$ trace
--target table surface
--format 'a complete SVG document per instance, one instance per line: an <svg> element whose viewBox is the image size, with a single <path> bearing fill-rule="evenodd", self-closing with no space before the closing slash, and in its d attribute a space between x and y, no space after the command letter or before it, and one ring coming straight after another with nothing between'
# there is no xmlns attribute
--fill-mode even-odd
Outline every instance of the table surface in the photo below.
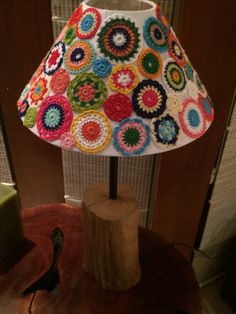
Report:
<svg viewBox="0 0 236 314"><path fill-rule="evenodd" d="M139 237L140 261L142 272L141 280L136 286L125 292L115 292L104 290L97 281L83 270L82 222L80 209L63 204L50 204L22 210L25 239L32 244L27 253L16 262L16 254L12 254L5 263L0 263L0 314L19 314L30 313L29 306L32 299L32 294L25 297L21 294L28 286L42 276L48 269L52 262L53 251L50 236L53 229L59 226L64 232L64 243L62 252L58 262L58 268L60 276L60 283L53 292L37 291L31 307L33 314L100 314L104 313L121 314L135 314L202 313L200 291L191 265L181 255L175 248L164 249L169 245L162 238L144 229L140 229ZM12 259L12 266L7 273L3 274L3 268L10 264Z"/></svg>

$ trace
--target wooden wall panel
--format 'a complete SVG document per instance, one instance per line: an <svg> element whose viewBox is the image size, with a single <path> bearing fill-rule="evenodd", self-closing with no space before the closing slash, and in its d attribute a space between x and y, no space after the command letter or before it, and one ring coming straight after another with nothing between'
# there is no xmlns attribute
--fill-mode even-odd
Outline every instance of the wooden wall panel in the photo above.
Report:
<svg viewBox="0 0 236 314"><path fill-rule="evenodd" d="M33 0L14 0L13 2L8 0L1 0L0 9L0 32L1 38L0 61L0 84L1 92L0 96L2 115L4 120L12 162L15 173L15 179L17 184L22 207L31 207L41 203L55 202L59 202L63 201L63 179L61 153L59 149L40 140L23 126L17 114L16 102L22 90L39 64L41 60L49 49L53 42L50 5L50 0L37 1Z"/></svg>
<svg viewBox="0 0 236 314"><path fill-rule="evenodd" d="M170 241L182 241L191 245L194 244L208 188L210 178L226 126L234 91L236 78L236 52L235 37L236 31L235 24L236 1L232 0L227 1L223 0L182 0L182 6L178 34L181 42L192 63L198 72L215 104L215 121L205 136L201 139L181 149L162 154L160 173L157 190L153 221L153 229ZM190 250L181 249L186 256L191 257Z"/></svg>

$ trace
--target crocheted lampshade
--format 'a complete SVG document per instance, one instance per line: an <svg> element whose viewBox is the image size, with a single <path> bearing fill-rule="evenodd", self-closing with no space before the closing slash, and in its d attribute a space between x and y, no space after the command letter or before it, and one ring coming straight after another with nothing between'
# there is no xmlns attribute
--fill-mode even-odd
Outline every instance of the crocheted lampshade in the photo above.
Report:
<svg viewBox="0 0 236 314"><path fill-rule="evenodd" d="M113 9L114 1L86 0L76 9L63 30L25 88L17 104L20 116L25 126L42 139L61 147L75 151L94 154L113 156L133 156L159 153L186 145L204 134L213 120L214 114L211 101L203 85L174 32L156 4L146 0L139 1L129 0L118 2L119 11Z"/></svg>

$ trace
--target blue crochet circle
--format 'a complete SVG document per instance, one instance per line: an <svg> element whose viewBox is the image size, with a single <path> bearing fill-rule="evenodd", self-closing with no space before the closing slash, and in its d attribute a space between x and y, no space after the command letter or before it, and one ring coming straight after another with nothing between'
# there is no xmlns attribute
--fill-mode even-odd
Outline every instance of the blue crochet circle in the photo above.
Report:
<svg viewBox="0 0 236 314"><path fill-rule="evenodd" d="M94 23L94 18L90 15L85 15L82 19L80 23L81 23L80 26L82 31L86 32L91 31L89 30L93 27Z"/></svg>
<svg viewBox="0 0 236 314"><path fill-rule="evenodd" d="M143 28L143 32L144 38L148 46L155 50L159 52L164 52L168 50L168 37L167 32L163 24L157 19L155 17L151 16L145 22Z"/></svg>
<svg viewBox="0 0 236 314"><path fill-rule="evenodd" d="M179 131L179 127L174 118L168 114L167 115L159 119L154 118L152 121L152 129L153 139L156 144L171 145L172 145L176 144L178 137Z"/></svg>
<svg viewBox="0 0 236 314"><path fill-rule="evenodd" d="M46 130L53 130L53 131L57 129L62 125L64 118L64 112L62 108L58 104L54 103L52 104L50 104L46 109L43 114L43 125Z"/></svg>
<svg viewBox="0 0 236 314"><path fill-rule="evenodd" d="M96 59L93 63L93 70L96 75L102 78L106 78L111 72L112 70L112 66L110 62L107 59L103 58L99 58L101 59Z"/></svg>

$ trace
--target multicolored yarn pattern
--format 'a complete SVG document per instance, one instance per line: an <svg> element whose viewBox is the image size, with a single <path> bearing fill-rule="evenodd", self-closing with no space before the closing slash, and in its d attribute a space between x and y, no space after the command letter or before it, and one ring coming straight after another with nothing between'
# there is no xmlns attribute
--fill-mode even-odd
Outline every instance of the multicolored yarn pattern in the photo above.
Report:
<svg viewBox="0 0 236 314"><path fill-rule="evenodd" d="M132 103L129 97L125 95L121 94L113 94L108 97L104 104L104 110L106 114L110 119L114 121L118 121L118 122L130 116L132 112Z"/></svg>
<svg viewBox="0 0 236 314"><path fill-rule="evenodd" d="M34 105L39 105L41 101L45 98L48 93L48 89L47 84L48 86L48 80L44 77L40 77L32 86L29 93L29 96L31 100L31 104Z"/></svg>
<svg viewBox="0 0 236 314"><path fill-rule="evenodd" d="M106 85L102 79L92 73L84 73L77 76L71 81L67 90L67 95L72 107L74 112L81 112L86 110L97 109L102 106L104 102L107 97L107 93L108 93Z"/></svg>
<svg viewBox="0 0 236 314"><path fill-rule="evenodd" d="M149 48L146 48L139 54L137 62L138 68L141 74L147 78L153 79L157 78L161 75L162 71L162 59L159 53L155 52L154 50Z"/></svg>
<svg viewBox="0 0 236 314"><path fill-rule="evenodd" d="M204 117L208 122L212 122L214 119L214 112L210 99L208 98L202 97L204 96L199 95L198 100L198 102L202 109L204 116Z"/></svg>
<svg viewBox="0 0 236 314"><path fill-rule="evenodd" d="M163 73L163 79L167 87L172 91L176 93L183 93L185 92L186 84L186 80L184 72L182 67L181 67L172 59L167 59L164 64Z"/></svg>
<svg viewBox="0 0 236 314"><path fill-rule="evenodd" d="M29 128L33 128L35 126L37 114L38 111L36 107L28 107L28 108L23 121L23 125Z"/></svg>
<svg viewBox="0 0 236 314"><path fill-rule="evenodd" d="M72 134L70 132L66 132L62 134L60 138L61 145L63 149L67 149L69 150L75 147L74 139Z"/></svg>
<svg viewBox="0 0 236 314"><path fill-rule="evenodd" d="M75 118L71 127L71 132L73 136L76 147L82 151L88 153L97 153L103 151L108 144L110 143L112 134L112 127L108 119L104 113L93 110L89 110L80 114Z"/></svg>
<svg viewBox="0 0 236 314"><path fill-rule="evenodd" d="M167 33L165 28L158 19L152 16L145 21L143 29L144 38L148 46L153 49L159 52L164 52L168 50L168 38Z"/></svg>
<svg viewBox="0 0 236 314"><path fill-rule="evenodd" d="M196 71L194 71L193 75L195 84L197 85L198 89L199 92L202 97L207 97L207 92L204 85L202 83Z"/></svg>
<svg viewBox="0 0 236 314"><path fill-rule="evenodd" d="M186 62L185 54L178 40L174 34L172 30L168 32L168 40L169 52L170 56L174 59L179 66L183 66L187 63Z"/></svg>
<svg viewBox="0 0 236 314"><path fill-rule="evenodd" d="M68 26L70 26L76 24L80 18L82 13L82 5L81 3L77 9L76 8L68 22Z"/></svg>
<svg viewBox="0 0 236 314"><path fill-rule="evenodd" d="M78 38L83 39L88 39L93 37L96 33L101 23L101 16L98 10L94 8L88 8L83 12L78 20L76 27L76 34Z"/></svg>
<svg viewBox="0 0 236 314"><path fill-rule="evenodd" d="M181 112L183 109L183 102L181 98L177 95L173 94L169 94L167 97L167 99L166 106L169 113L174 114Z"/></svg>
<svg viewBox="0 0 236 314"><path fill-rule="evenodd" d="M55 95L57 96L49 96L44 100L39 109L36 122L37 122L37 126L38 132L40 137L45 140L52 141L59 139L61 135L69 130L73 119L73 115L70 104L67 99L63 96Z"/></svg>
<svg viewBox="0 0 236 314"><path fill-rule="evenodd" d="M140 49L141 37L139 28L136 26L135 21L131 18L127 16L119 15L113 15L105 20L101 27L100 31L98 32L96 40L97 42L97 48L99 52L102 56L107 57L111 62L115 64L120 63L127 63L132 62L135 60Z"/></svg>
<svg viewBox="0 0 236 314"><path fill-rule="evenodd" d="M123 156L128 157L135 155L139 155L144 153L150 142L150 129L148 125L144 124L142 120L137 118L134 119L129 118L122 120L118 126L114 128L113 133L113 144L116 150L122 154Z"/></svg>
<svg viewBox="0 0 236 314"><path fill-rule="evenodd" d="M107 59L103 58L97 58L93 63L93 70L96 75L102 78L106 78L110 74L112 70L112 66L110 62Z"/></svg>
<svg viewBox="0 0 236 314"><path fill-rule="evenodd" d="M152 138L155 144L163 146L168 146L175 145L178 139L178 137L180 129L177 123L173 117L168 114L159 118L153 118L151 122L151 126Z"/></svg>
<svg viewBox="0 0 236 314"><path fill-rule="evenodd" d="M63 63L63 59L66 49L65 50L65 45L64 43L60 41L53 46L46 58L44 66L44 73L48 75L52 75L62 64Z"/></svg>
<svg viewBox="0 0 236 314"><path fill-rule="evenodd" d="M68 72L64 69L60 68L53 74L50 84L51 90L56 94L64 94L68 86L70 81L70 77Z"/></svg>
<svg viewBox="0 0 236 314"><path fill-rule="evenodd" d="M65 53L64 62L66 69L72 74L78 74L84 72L90 68L95 57L93 49L89 42L85 41L74 41Z"/></svg>
<svg viewBox="0 0 236 314"><path fill-rule="evenodd" d="M165 90L161 84L157 81L151 80L143 80L135 89L132 96L132 101L134 110L138 116L145 118L151 118L160 116L164 112L166 108L166 104L167 96Z"/></svg>
<svg viewBox="0 0 236 314"><path fill-rule="evenodd" d="M185 70L186 75L189 80L193 81L194 79L194 70L192 66L189 61L187 61L184 68Z"/></svg>
<svg viewBox="0 0 236 314"><path fill-rule="evenodd" d="M186 135L192 138L198 138L202 136L205 133L206 129L206 121L202 108L197 101L191 98L188 99L183 102L183 109L179 114L179 118L182 130L183 130Z"/></svg>
<svg viewBox="0 0 236 314"><path fill-rule="evenodd" d="M28 108L29 108L29 104L27 100L25 99L22 101L20 98L17 102L18 114L20 118L24 117L26 113Z"/></svg>
<svg viewBox="0 0 236 314"><path fill-rule="evenodd" d="M111 75L109 77L108 83L110 88L124 94L129 94L137 85L139 81L138 74L134 66L130 65L119 65L114 67L113 67Z"/></svg>

